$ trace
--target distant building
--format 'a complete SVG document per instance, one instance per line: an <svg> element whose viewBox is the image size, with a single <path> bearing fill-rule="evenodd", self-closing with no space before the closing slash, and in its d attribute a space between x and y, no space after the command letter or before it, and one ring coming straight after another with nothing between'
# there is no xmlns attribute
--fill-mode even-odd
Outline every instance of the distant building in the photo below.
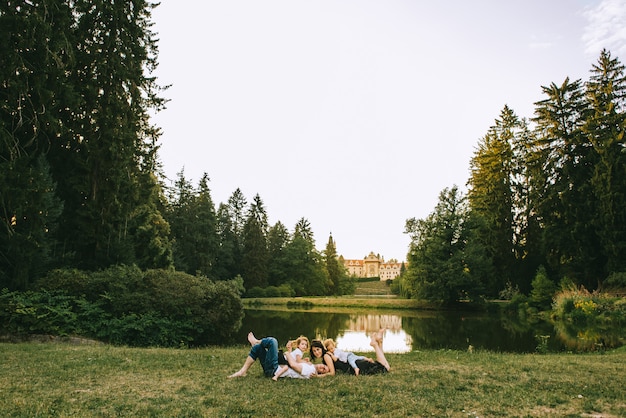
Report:
<svg viewBox="0 0 626 418"><path fill-rule="evenodd" d="M375 255L372 251L368 256L361 260L355 259L344 259L342 257L344 265L347 270L349 275L360 278L364 278L379 277L381 281L393 280L400 275L402 266L403 263L393 259L386 263L380 255Z"/></svg>

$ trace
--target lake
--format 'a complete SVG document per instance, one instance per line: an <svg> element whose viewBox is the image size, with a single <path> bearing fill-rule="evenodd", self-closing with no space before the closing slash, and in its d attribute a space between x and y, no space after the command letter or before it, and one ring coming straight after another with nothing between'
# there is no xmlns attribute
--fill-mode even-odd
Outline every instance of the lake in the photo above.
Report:
<svg viewBox="0 0 626 418"><path fill-rule="evenodd" d="M529 322L499 314L463 312L377 310L355 313L350 313L348 309L333 309L295 310L285 309L245 309L245 316L236 341L246 342L247 332L252 331L257 337L274 336L282 346L289 340L304 335L311 339L333 338L338 343L338 347L348 351L363 352L373 351L369 345L369 335L381 328L386 328L384 348L386 352L403 353L423 349L441 349L468 350L471 345L476 350L524 353L541 351L591 351L622 346L626 338L622 329L580 329L569 324L554 325L545 321Z"/></svg>

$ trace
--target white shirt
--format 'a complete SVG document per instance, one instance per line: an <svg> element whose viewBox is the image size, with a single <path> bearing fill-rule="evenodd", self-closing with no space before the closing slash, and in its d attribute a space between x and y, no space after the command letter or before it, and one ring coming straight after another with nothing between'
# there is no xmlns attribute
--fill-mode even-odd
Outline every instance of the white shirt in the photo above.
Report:
<svg viewBox="0 0 626 418"><path fill-rule="evenodd" d="M349 353L343 350L336 348L335 347L333 354L338 360L343 362L347 362L348 355Z"/></svg>
<svg viewBox="0 0 626 418"><path fill-rule="evenodd" d="M291 368L288 368L287 371L283 373L280 377L282 378L286 377L295 378L308 379L312 375L316 374L316 370L314 365L307 363L301 363L302 367L302 373L297 372Z"/></svg>
<svg viewBox="0 0 626 418"><path fill-rule="evenodd" d="M303 356L303 352L298 348L297 348L292 351L291 352L291 356L292 354L293 358L297 360L297 356L299 355L301 359Z"/></svg>

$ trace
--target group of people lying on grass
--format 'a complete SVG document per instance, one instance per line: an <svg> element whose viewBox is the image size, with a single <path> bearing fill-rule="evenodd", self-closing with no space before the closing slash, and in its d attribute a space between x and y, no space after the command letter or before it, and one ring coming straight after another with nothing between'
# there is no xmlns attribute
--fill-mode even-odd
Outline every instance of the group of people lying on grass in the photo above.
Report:
<svg viewBox="0 0 626 418"><path fill-rule="evenodd" d="M374 349L376 360L339 349L332 339L322 340L313 340L310 345L310 358L304 357L304 353L309 349L309 340L303 336L294 341L289 341L286 345L286 351L279 350L277 338L271 337L265 337L259 340L251 331L248 335L248 340L252 347L241 369L229 376L229 378L241 377L246 375L248 370L252 365L258 359L263 369L264 375L275 380L286 377L307 379L313 377L322 377L342 372L357 375L369 375L389 372L390 367L382 348L385 329L382 329L371 335L370 344Z"/></svg>

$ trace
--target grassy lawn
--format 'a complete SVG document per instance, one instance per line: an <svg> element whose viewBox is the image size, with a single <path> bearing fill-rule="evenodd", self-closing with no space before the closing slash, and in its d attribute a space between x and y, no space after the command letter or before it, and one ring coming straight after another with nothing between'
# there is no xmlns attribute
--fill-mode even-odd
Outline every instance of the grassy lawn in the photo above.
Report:
<svg viewBox="0 0 626 418"><path fill-rule="evenodd" d="M246 298L242 299L244 306L265 307L274 307L287 306L288 304L297 305L308 305L312 307L328 307L351 308L378 309L407 309L411 310L422 309L439 309L439 306L425 301L421 301L413 299L406 299L394 297L382 297L378 296L370 297L363 295L357 296L325 297L305 297L283 298L279 297L273 298Z"/></svg>
<svg viewBox="0 0 626 418"><path fill-rule="evenodd" d="M254 364L247 377L235 379L225 377L240 368L250 346L216 347L201 349L143 349L95 345L24 343L1 343L0 351L0 415L14 417L123 417L293 417L404 417L408 416L465 417L626 417L626 348L601 354L506 354L490 352L426 351L388 355L393 370L386 375L356 377L343 375L309 380L281 379L278 383L263 377L260 366Z"/></svg>

